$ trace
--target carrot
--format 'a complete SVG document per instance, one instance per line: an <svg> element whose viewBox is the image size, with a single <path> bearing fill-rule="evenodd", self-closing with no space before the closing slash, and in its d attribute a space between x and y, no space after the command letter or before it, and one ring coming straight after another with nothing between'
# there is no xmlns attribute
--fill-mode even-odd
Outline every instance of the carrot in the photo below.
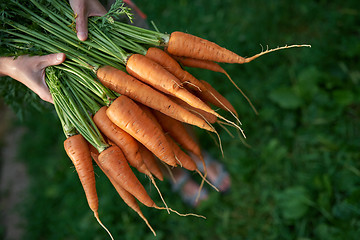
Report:
<svg viewBox="0 0 360 240"><path fill-rule="evenodd" d="M137 104L140 108L153 122L159 129L163 130L161 124L160 124L155 116L151 110L146 106L140 103L137 103Z"/></svg>
<svg viewBox="0 0 360 240"><path fill-rule="evenodd" d="M139 200L140 202L149 207L155 206L155 204L148 194L143 186L132 171L125 158L121 150L118 146L114 145L101 152L98 157L98 165L103 169L104 173L110 176L115 182L121 186Z"/></svg>
<svg viewBox="0 0 360 240"><path fill-rule="evenodd" d="M208 101L219 107L232 112L237 115L235 110L232 105L213 88L209 88L204 86L204 82L197 79L189 73L181 68L177 61L161 49L152 47L148 49L145 56L151 59L159 64L176 77L183 83L189 82L190 84L188 86L199 95L201 96L200 99ZM209 86L209 84L206 85ZM218 98L221 97L221 99Z"/></svg>
<svg viewBox="0 0 360 240"><path fill-rule="evenodd" d="M199 95L201 100L209 101L209 102L214 104L214 105L231 112L237 114L235 110L232 105L213 88L209 88L205 86L204 82L197 79L189 73L181 68L177 61L161 49L152 47L148 49L145 56L151 59L159 64L176 77L183 83L188 83L189 88L194 91ZM206 85L209 86L209 84Z"/></svg>
<svg viewBox="0 0 360 240"><path fill-rule="evenodd" d="M202 119L196 116L178 105L168 98L167 96L160 92L141 82L135 78L128 74L122 71L109 66L105 66L100 68L97 72L97 76L103 85L116 92L125 95L134 100L159 111L169 116L178 120L198 127L210 131L214 130Z"/></svg>
<svg viewBox="0 0 360 240"><path fill-rule="evenodd" d="M188 132L185 127L182 123L163 114L157 111L153 111L154 114L157 119L161 125L164 131L172 137L175 141L181 145L184 149L193 153L197 156L201 156L201 151L200 147L190 134Z"/></svg>
<svg viewBox="0 0 360 240"><path fill-rule="evenodd" d="M218 72L225 74L230 81L238 90L243 96L247 101L255 113L258 115L258 113L256 109L249 98L246 95L238 86L232 79L228 73L217 63L212 61L199 59L184 57L180 57L172 55L173 58L177 60L180 64L186 67L199 68L206 69L211 71Z"/></svg>
<svg viewBox="0 0 360 240"><path fill-rule="evenodd" d="M202 101L187 90L181 87L181 83L179 79L178 79L159 64L148 58L142 55L138 54L134 54L127 60L126 69L129 73L129 74L144 82L161 91L165 93L179 98L186 102L192 106L213 114L219 116L217 113Z"/></svg>
<svg viewBox="0 0 360 240"><path fill-rule="evenodd" d="M186 169L191 171L195 171L197 168L196 163L192 160L190 156L189 156L183 151L181 149L168 134L166 137L175 154L177 158L181 164L182 167Z"/></svg>
<svg viewBox="0 0 360 240"><path fill-rule="evenodd" d="M77 172L82 185L90 208L94 213L95 217L101 226L105 229L113 240L113 238L111 234L108 230L102 223L99 218L98 209L98 198L96 189L95 178L90 151L88 145L88 143L82 135L78 134L67 138L64 142L64 148L67 154L73 163Z"/></svg>
<svg viewBox="0 0 360 240"><path fill-rule="evenodd" d="M138 105L142 110L152 121L160 130L165 134L162 127L155 116L150 109L145 106L141 104L138 104ZM180 164L182 167L181 162L178 158L176 152L175 152L173 147L171 143L169 142L168 142L170 147L172 148L175 158ZM165 135L166 138L166 140L169 140L167 135Z"/></svg>
<svg viewBox="0 0 360 240"><path fill-rule="evenodd" d="M120 148L124 154L125 158L130 164L131 166L135 167L138 171L147 175L150 179L154 186L158 192L165 206L168 207L163 197L159 188L158 188L154 178L151 173L148 169L144 162L139 149L139 144L134 138L117 126L107 117L106 112L109 107L103 106L94 116L94 122L104 134Z"/></svg>
<svg viewBox="0 0 360 240"><path fill-rule="evenodd" d="M153 233L156 236L155 232L144 215L143 214L136 200L133 195L132 195L122 187L112 178L110 174L109 174L102 168L100 166L98 158L99 154L97 150L91 144L90 149L91 155L94 160L100 168L105 174L108 178L120 196L127 205L131 208L142 218L149 228Z"/></svg>
<svg viewBox="0 0 360 240"><path fill-rule="evenodd" d="M239 126L223 117L212 109L205 103L200 99L184 88L181 87L180 79L178 79L172 74L159 64L143 55L137 54L133 54L127 59L126 69L131 75L161 91L168 94L178 98L189 104L191 106L212 114L220 118L233 125L243 132L243 130ZM234 115L233 115L240 124L241 124L240 120Z"/></svg>
<svg viewBox="0 0 360 240"><path fill-rule="evenodd" d="M204 169L205 175L203 176L197 168L196 163L192 160L190 156L189 156L184 152L181 149L174 141L169 135L165 135L170 146L171 146L177 160L180 164L182 168L183 167L191 171L196 171L203 179L203 180L200 186L198 197L200 196L201 189L203 185L204 181L206 181L207 172L205 163L203 159L201 152L198 156L203 162ZM163 127L150 109L149 110L146 106L140 105L140 106L143 110L153 121L159 128L163 130ZM179 132L182 129L178 129Z"/></svg>
<svg viewBox="0 0 360 240"><path fill-rule="evenodd" d="M295 47L309 47L309 45L295 45L279 47L274 49L267 50L248 58L244 58L233 52L227 49L222 47L215 43L193 35L178 31L171 33L166 49L169 53L178 56L188 57L218 62L231 63L236 63L241 64L250 62L255 59L263 55L275 51Z"/></svg>
<svg viewBox="0 0 360 240"><path fill-rule="evenodd" d="M157 156L161 160L171 166L176 166L176 160L174 154L171 150L163 133L153 122L141 109L134 101L127 97L122 95L113 102L107 110L106 113L110 120L119 127L128 133L141 143Z"/></svg>
<svg viewBox="0 0 360 240"><path fill-rule="evenodd" d="M146 166L152 174L156 176L159 180L163 181L164 177L163 178L163 174L159 166L158 167L158 163L153 154L144 146L140 143L139 144L139 150L141 154L143 160Z"/></svg>
<svg viewBox="0 0 360 240"><path fill-rule="evenodd" d="M214 88L211 85L211 84L203 80L201 80L202 84L206 87L206 91L198 92L197 93L197 94L203 101L208 102L220 108L233 113L237 116L239 116L238 115L235 109L231 103L222 95Z"/></svg>
<svg viewBox="0 0 360 240"><path fill-rule="evenodd" d="M201 82L188 72L184 70L176 60L164 51L158 48L153 47L148 49L145 56L149 58L159 64L172 74L182 82L183 84L187 82L186 87L194 91L203 91L205 88L202 84Z"/></svg>
<svg viewBox="0 0 360 240"><path fill-rule="evenodd" d="M202 110L194 108L186 103L179 99L171 98L180 105L192 112L193 112L198 115L205 119L209 124L212 123L219 122L219 120L217 120L217 117L213 115L206 112L203 112ZM220 136L216 131L215 133L219 141L219 146L222 153L223 153L223 151ZM234 126L238 129L240 130L244 137L246 137L245 136L242 129L238 126L230 122L230 126L231 125ZM227 121L224 124L229 124ZM222 124L224 123L220 123Z"/></svg>
<svg viewBox="0 0 360 240"><path fill-rule="evenodd" d="M126 159L129 161L130 165L137 169L140 172L147 174L148 170L142 159L139 149L138 142L131 136L126 132L117 126L108 118L106 114L107 106L102 106L96 113L93 117L93 119L96 125L102 133L122 150L124 154Z"/></svg>
<svg viewBox="0 0 360 240"><path fill-rule="evenodd" d="M200 109L195 108L180 99L176 98L170 98L179 105L183 107L196 115L197 115L202 118L207 122L210 124L212 124L216 122L217 121L217 117L214 115L204 111Z"/></svg>
<svg viewBox="0 0 360 240"><path fill-rule="evenodd" d="M204 218L206 217L199 215L190 213L188 214L182 214L170 208L166 207L160 207L155 204L152 200L136 177L132 172L125 159L123 154L119 148L115 145L106 149L99 154L97 150L94 148L91 149L91 155L94 159L98 165L109 179L118 192L127 204L133 207L134 201L133 196L146 206L161 210L167 210L175 213L181 216L194 216ZM143 219L147 224L150 229L154 232L145 217ZM139 207L135 207L136 209Z"/></svg>

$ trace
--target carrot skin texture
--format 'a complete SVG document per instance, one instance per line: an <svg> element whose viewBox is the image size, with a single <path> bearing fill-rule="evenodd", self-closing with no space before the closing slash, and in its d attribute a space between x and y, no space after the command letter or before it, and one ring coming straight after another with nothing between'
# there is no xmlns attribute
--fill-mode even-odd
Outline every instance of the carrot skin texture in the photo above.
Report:
<svg viewBox="0 0 360 240"><path fill-rule="evenodd" d="M139 146L137 141L131 136L126 132L117 126L108 118L106 114L107 106L102 106L94 116L93 119L96 125L103 134L122 150L126 158L132 167L136 168L139 171L146 174L147 170L146 166L143 161L141 155L139 151Z"/></svg>
<svg viewBox="0 0 360 240"><path fill-rule="evenodd" d="M93 158L96 163L108 178L109 180L125 203L137 213L145 222L149 227L152 232L153 232L155 236L156 234L148 222L148 221L143 214L135 197L132 195L122 187L108 174L101 167L98 159L99 153L93 146L90 146L90 150L92 158Z"/></svg>
<svg viewBox="0 0 360 240"><path fill-rule="evenodd" d="M84 190L90 209L94 212L98 212L98 198L96 188L95 180L95 176L92 163L92 160L89 148L88 143L82 135L79 134L71 136L64 141L64 148L67 154L73 163L77 172Z"/></svg>
<svg viewBox="0 0 360 240"><path fill-rule="evenodd" d="M182 123L163 114L157 111L153 111L153 112L155 116L158 120L162 127L165 132L166 133L170 135L175 141L176 142L186 150L191 152L195 154L197 156L201 156L201 151L200 147L188 132L185 127Z"/></svg>
<svg viewBox="0 0 360 240"><path fill-rule="evenodd" d="M184 70L176 60L164 51L158 48L152 47L147 50L147 52L145 56L149 58L159 64L172 74L181 81L186 88L195 91L201 91L206 88L202 86L201 82L188 72Z"/></svg>
<svg viewBox="0 0 360 240"><path fill-rule="evenodd" d="M184 88L181 87L181 83L179 79L178 79L159 64L148 58L142 55L138 54L133 54L127 61L126 69L129 73L131 75L144 82L165 93L179 98L191 105L195 107L216 115L216 112L208 106L202 101L200 99Z"/></svg>
<svg viewBox="0 0 360 240"><path fill-rule="evenodd" d="M177 160L181 163L182 167L183 167L191 171L193 171L196 169L196 165L194 161L184 152L180 149L180 148L169 135L165 134L166 138L174 153L177 158ZM150 109L143 105L140 106L143 110L156 125L163 131L163 128L158 120Z"/></svg>
<svg viewBox="0 0 360 240"><path fill-rule="evenodd" d="M165 180L164 179L163 173L158 165L158 161L157 160L154 156L146 147L139 143L139 150L142 156L144 162L149 171L157 178L161 181Z"/></svg>
<svg viewBox="0 0 360 240"><path fill-rule="evenodd" d="M97 71L97 75L102 84L112 90L116 92L126 96L149 107L157 110L169 116L178 120L198 127L209 131L213 131L210 127L204 120L193 114L188 111L171 100L164 94L154 89L128 74L122 71L112 67L108 66L104 66Z"/></svg>
<svg viewBox="0 0 360 240"><path fill-rule="evenodd" d="M200 109L195 108L191 106L187 103L183 101L180 99L176 98L172 98L172 100L181 106L199 116L206 119L206 121L212 124L214 124L217 120L217 116L214 115L210 113L204 111Z"/></svg>
<svg viewBox="0 0 360 240"><path fill-rule="evenodd" d="M212 61L199 59L186 57L182 57L173 55L170 55L182 65L186 67L197 68L199 68L221 73L226 74L226 71L217 63Z"/></svg>
<svg viewBox="0 0 360 240"><path fill-rule="evenodd" d="M235 109L231 103L222 95L214 88L207 82L203 80L201 80L202 84L206 87L206 90L201 92L198 92L197 94L203 101L208 102L218 107L227 111L230 111L236 115L237 115L237 113Z"/></svg>
<svg viewBox="0 0 360 240"><path fill-rule="evenodd" d="M176 77L183 83L187 81L192 84L186 84L186 87L196 92L196 93L200 98L201 100L210 102L216 106L226 110L230 110L231 112L236 113L235 109L233 107L227 99L226 99L206 82L198 80L189 73L181 68L177 61L165 52L158 48L149 48L145 56L151 59L156 62L162 66ZM224 104L227 108L229 109L224 108ZM220 100L222 104L219 103Z"/></svg>
<svg viewBox="0 0 360 240"><path fill-rule="evenodd" d="M131 194L140 201L140 202L149 207L153 207L155 204L148 194L143 186L132 171L125 158L125 157L119 147L113 145L105 150L99 154L98 159L98 163L101 168L105 171L105 174L110 176L114 181Z"/></svg>
<svg viewBox="0 0 360 240"><path fill-rule="evenodd" d="M181 149L174 141L169 135L166 135L167 139L171 146L177 158L181 164L182 167L190 171L195 171L197 168L196 163L192 160L190 156L188 155L183 151Z"/></svg>
<svg viewBox="0 0 360 240"><path fill-rule="evenodd" d="M161 160L171 166L176 166L176 160L174 154L171 149L162 130L158 128L148 116L141 109L134 101L127 97L122 95L113 102L107 110L106 113L110 120L119 127L128 133L141 143L157 156Z"/></svg>
<svg viewBox="0 0 360 240"><path fill-rule="evenodd" d="M196 58L204 60L208 60L217 62L234 63L238 63L240 64L245 63L245 58L242 57L233 52L222 47L215 43L187 33L177 31L172 33L171 33L169 41L166 50L171 54L178 56Z"/></svg>
<svg viewBox="0 0 360 240"><path fill-rule="evenodd" d="M101 167L101 165L99 162L98 157L99 159L99 154L95 148L91 150L91 155L94 160L100 168L108 178L120 196L128 206L132 208L136 212L140 210L140 209L133 195L132 195L128 192L115 181L109 173L108 175L106 170Z"/></svg>

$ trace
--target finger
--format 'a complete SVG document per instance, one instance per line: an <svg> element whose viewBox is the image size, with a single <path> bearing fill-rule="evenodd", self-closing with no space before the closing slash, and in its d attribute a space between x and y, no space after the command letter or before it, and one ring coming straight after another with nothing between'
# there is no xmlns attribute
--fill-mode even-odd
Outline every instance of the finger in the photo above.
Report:
<svg viewBox="0 0 360 240"><path fill-rule="evenodd" d="M64 62L66 57L67 56L63 53L55 53L57 54L53 54L45 55L40 57L40 68L43 69L49 66L58 65Z"/></svg>
<svg viewBox="0 0 360 240"><path fill-rule="evenodd" d="M45 90L45 88L40 89L37 93L39 97L43 100L53 104L54 103L51 95L49 91L47 85Z"/></svg>
<svg viewBox="0 0 360 240"><path fill-rule="evenodd" d="M76 18L76 24L77 36L80 41L85 41L87 39L88 35L88 22L87 15L81 13L81 14L79 13Z"/></svg>
<svg viewBox="0 0 360 240"><path fill-rule="evenodd" d="M95 2L93 6L91 6L91 10L90 8L88 15L89 17L94 16L104 16L107 12L103 5L102 6L99 2Z"/></svg>

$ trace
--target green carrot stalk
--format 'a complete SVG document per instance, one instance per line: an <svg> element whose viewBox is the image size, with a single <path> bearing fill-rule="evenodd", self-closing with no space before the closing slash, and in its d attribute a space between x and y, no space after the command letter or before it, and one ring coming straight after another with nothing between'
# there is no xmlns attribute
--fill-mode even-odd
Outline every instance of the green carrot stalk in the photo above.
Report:
<svg viewBox="0 0 360 240"><path fill-rule="evenodd" d="M88 99L84 99L82 94L78 93L79 88L75 87L71 83L70 81L66 81L66 77L70 76L66 74L61 74L61 71L56 69L52 67L48 67L46 70L47 76L46 81L49 87L51 93L53 97L58 113L64 113L61 115L65 115L69 121L84 138L91 144L100 152L101 152L109 146L105 141L88 113L88 105L84 104L84 100L90 100ZM63 117L59 116L62 122L66 122ZM96 107L94 103L92 111L94 111Z"/></svg>

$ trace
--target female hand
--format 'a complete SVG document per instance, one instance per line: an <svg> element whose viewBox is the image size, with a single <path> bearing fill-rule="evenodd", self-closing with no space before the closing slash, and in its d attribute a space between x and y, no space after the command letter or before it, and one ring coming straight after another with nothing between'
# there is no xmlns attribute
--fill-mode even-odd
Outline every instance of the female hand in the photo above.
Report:
<svg viewBox="0 0 360 240"><path fill-rule="evenodd" d="M58 53L57 54L53 54L41 56L30 56L26 55L20 56L14 59L13 57L0 57L0 76L5 75L9 76L18 81L22 83L37 94L41 99L48 102L53 103L51 95L45 81L45 68L49 66L58 65L65 61L65 53Z"/></svg>
<svg viewBox="0 0 360 240"><path fill-rule="evenodd" d="M70 4L73 10L76 17L76 24L77 36L79 40L84 41L87 39L88 35L88 17L93 16L102 16L106 14L107 12L103 5L97 0L69 0Z"/></svg>

